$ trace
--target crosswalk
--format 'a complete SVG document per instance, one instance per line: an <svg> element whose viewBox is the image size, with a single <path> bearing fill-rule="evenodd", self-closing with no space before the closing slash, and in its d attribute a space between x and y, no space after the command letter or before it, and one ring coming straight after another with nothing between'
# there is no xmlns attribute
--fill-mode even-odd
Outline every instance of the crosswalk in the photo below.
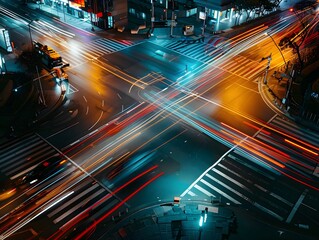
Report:
<svg viewBox="0 0 319 240"><path fill-rule="evenodd" d="M179 41L163 40L155 40L154 43L165 48L178 52L178 53L202 62L207 64L215 60L220 58L224 53L225 49L223 48L216 47L212 44L200 43L189 44ZM247 79L252 79L265 70L265 65L240 55L237 55L224 61L218 62L214 66L219 68L223 70Z"/></svg>
<svg viewBox="0 0 319 240"><path fill-rule="evenodd" d="M315 173L317 167L318 159L319 134L300 127L295 123L279 116L275 116L269 123L269 127L257 133L254 137L263 144L282 153L282 159L278 158L276 160L283 160L284 168L277 170L259 161L257 157L244 153L239 149L235 148L220 159L191 185L180 197L187 199L206 199L206 201L215 201L220 200L225 203L254 207L253 209L263 212L275 218L280 221L290 222L298 208L307 192L307 180L318 177ZM300 144L299 150L295 145ZM313 187L318 186L314 183Z"/></svg>
<svg viewBox="0 0 319 240"><path fill-rule="evenodd" d="M157 40L152 43L154 43L162 47L178 52L178 53L197 60L202 62L207 63L211 62L214 58L223 52L220 49L216 48L212 45L207 45L201 42L197 43L191 44L184 43L180 41L174 41L161 39L157 39Z"/></svg>
<svg viewBox="0 0 319 240"><path fill-rule="evenodd" d="M119 51L132 46L136 44L135 42L126 40L121 40L101 38L96 40L89 43L83 43L77 46L73 49L72 47L60 53L64 61L69 62L71 67L80 65L90 60L94 60L104 55Z"/></svg>
<svg viewBox="0 0 319 240"><path fill-rule="evenodd" d="M4 143L0 145L0 165L1 173L7 175L11 180L15 179L36 167L40 162L58 153L56 150L36 134L29 134L19 138L13 139Z"/></svg>
<svg viewBox="0 0 319 240"><path fill-rule="evenodd" d="M314 131L308 131L310 130L299 126L294 122L286 118L280 116L276 116L269 124L270 128L265 132L261 131L256 135L256 139L260 140L277 149L285 153L289 154L289 161L286 163L295 169L297 169L308 175L313 175L317 165L319 159L318 152L319 148L316 146L319 146L319 134Z"/></svg>
<svg viewBox="0 0 319 240"><path fill-rule="evenodd" d="M234 204L246 206L252 206L256 209L270 215L280 221L284 221L289 215L295 203L300 195L300 192L290 186L283 181L279 181L280 177L276 172L268 171L256 163L247 159L235 150L226 156L215 166L205 173L188 191L183 193L181 197L193 199L206 199L211 201L219 199L224 203ZM289 199L284 195L289 191Z"/></svg>
<svg viewBox="0 0 319 240"><path fill-rule="evenodd" d="M218 67L225 71L229 72L235 75L237 75L243 78L249 79L253 79L262 72L265 71L266 66L257 62L240 55L236 55L236 56L218 65Z"/></svg>
<svg viewBox="0 0 319 240"><path fill-rule="evenodd" d="M38 208L32 212L37 216L37 211L42 212L47 216L49 223L59 228L85 218L89 212L92 219L100 217L121 201L115 195L111 194L109 190L93 178L85 174L73 164L69 163L63 171L59 171L49 179L45 179L45 181L37 183L32 187L33 191L27 191L27 194L32 198L36 199ZM29 134L22 137L10 140L4 143L0 144L0 171L14 182L18 178L35 168L39 163L52 156L59 154L57 150L43 139L36 134ZM52 195L52 198L43 201L38 196L46 196L47 194ZM21 221L23 221L23 212L28 213L28 209L21 209ZM31 196L32 192L36 192L36 196ZM0 225L0 229L2 224L6 224L3 221ZM44 212L42 209L46 209Z"/></svg>
<svg viewBox="0 0 319 240"><path fill-rule="evenodd" d="M101 217L109 209L115 206L120 201L109 193L108 194L107 190L91 178L85 178L72 187L72 191L70 190L70 195L62 200L59 204L52 207L46 212L46 216L59 228L71 223L77 219L81 220L80 219L87 214L88 209L90 210L90 214L97 218ZM90 207L94 202L94 208Z"/></svg>

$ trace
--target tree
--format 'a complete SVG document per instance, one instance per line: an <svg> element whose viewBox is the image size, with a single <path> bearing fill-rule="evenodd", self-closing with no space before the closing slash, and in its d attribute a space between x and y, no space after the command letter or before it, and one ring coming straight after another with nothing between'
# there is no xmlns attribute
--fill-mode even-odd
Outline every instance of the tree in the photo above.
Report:
<svg viewBox="0 0 319 240"><path fill-rule="evenodd" d="M263 14L265 10L266 11L272 11L275 6L276 8L276 6L272 1L268 0L233 0L233 5L235 9L235 14L236 12L239 16L239 19L244 11L247 15L246 20L247 22L249 20L251 12L255 11L257 8L259 11L259 13Z"/></svg>

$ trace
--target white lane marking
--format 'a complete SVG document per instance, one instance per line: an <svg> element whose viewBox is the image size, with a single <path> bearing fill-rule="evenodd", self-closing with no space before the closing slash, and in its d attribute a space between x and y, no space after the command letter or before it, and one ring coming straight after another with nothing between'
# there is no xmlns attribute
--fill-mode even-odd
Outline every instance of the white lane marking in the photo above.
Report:
<svg viewBox="0 0 319 240"><path fill-rule="evenodd" d="M254 183L250 180L249 180L241 175L237 173L232 170L221 164L218 165L222 167L222 168L230 172L236 176L240 177L242 179L251 184L262 191L266 193L268 193L272 196L276 198L286 204L292 207L294 205L288 201L287 200L272 192L271 192L263 187L255 183Z"/></svg>
<svg viewBox="0 0 319 240"><path fill-rule="evenodd" d="M61 215L57 218L52 221L56 224L62 220L66 217L70 215L70 214L78 209L82 206L83 206L83 202L81 202L79 203L68 211ZM89 201L94 198L106 190L104 189L100 189L100 190L91 195L87 198L86 197L85 201Z"/></svg>
<svg viewBox="0 0 319 240"><path fill-rule="evenodd" d="M283 217L280 216L272 211L261 205L255 202L253 205L263 211L273 216L281 221L283 221Z"/></svg>
<svg viewBox="0 0 319 240"><path fill-rule="evenodd" d="M90 187L86 189L65 203L61 205L53 211L47 215L50 218L61 211L62 210L67 207L74 202L80 198L93 190L100 185L96 184L95 184Z"/></svg>
<svg viewBox="0 0 319 240"><path fill-rule="evenodd" d="M99 117L97 120L88 130L89 131L96 126L101 119L104 113L104 112L102 109ZM104 105L104 100L103 99L101 104L103 109Z"/></svg>
<svg viewBox="0 0 319 240"><path fill-rule="evenodd" d="M78 122L75 123L65 128L60 130L61 131L56 132L53 134L45 138L48 139L60 133L73 127L78 124L80 123Z"/></svg>
<svg viewBox="0 0 319 240"><path fill-rule="evenodd" d="M205 194L210 197L216 197L214 195L203 188L199 186L196 184L194 187Z"/></svg>
<svg viewBox="0 0 319 240"><path fill-rule="evenodd" d="M216 172L218 174L231 182L243 189L249 192L251 192L251 190L244 185L237 181L238 180L233 179L222 172L216 169L212 169L212 171Z"/></svg>
<svg viewBox="0 0 319 240"><path fill-rule="evenodd" d="M234 146L221 156L213 165L204 172L183 192L180 196L182 197L186 195L188 191L196 185L199 180L200 182L200 179L204 176L213 168L221 162L225 156L229 154L232 150L236 148L237 145Z"/></svg>
<svg viewBox="0 0 319 240"><path fill-rule="evenodd" d="M191 191L190 190L187 194L191 195L193 197L197 195Z"/></svg>
<svg viewBox="0 0 319 240"><path fill-rule="evenodd" d="M215 191L221 195L228 199L236 204L241 204L240 202L230 196L219 189L215 187L214 186L203 179L200 180L200 181Z"/></svg>
<svg viewBox="0 0 319 240"><path fill-rule="evenodd" d="M304 206L307 207L312 210L317 212L317 209L314 208L310 206L303 203L300 203Z"/></svg>
<svg viewBox="0 0 319 240"><path fill-rule="evenodd" d="M220 181L209 174L207 174L207 176L217 183L219 184L230 191L234 193L242 198L246 200L248 199L250 199L241 193L232 188L226 184Z"/></svg>
<svg viewBox="0 0 319 240"><path fill-rule="evenodd" d="M298 200L295 204L292 210L286 220L286 223L290 223L292 219L297 211L299 207L306 195L308 191L308 189L305 189L301 195L300 196Z"/></svg>

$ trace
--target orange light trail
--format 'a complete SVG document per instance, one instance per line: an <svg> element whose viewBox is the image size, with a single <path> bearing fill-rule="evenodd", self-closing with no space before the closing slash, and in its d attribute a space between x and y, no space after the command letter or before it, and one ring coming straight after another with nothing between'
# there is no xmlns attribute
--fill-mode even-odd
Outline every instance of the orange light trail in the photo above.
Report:
<svg viewBox="0 0 319 240"><path fill-rule="evenodd" d="M268 131L263 130L265 129L259 128L256 126L246 121L243 121L243 123L253 128L253 129L257 129L255 130L262 132L267 135L268 135L272 134Z"/></svg>
<svg viewBox="0 0 319 240"><path fill-rule="evenodd" d="M287 139L284 139L285 142L290 143L290 144L299 148L303 150L313 154L314 155L318 156L318 153L308 149L302 146L298 145L298 144L291 141Z"/></svg>
<svg viewBox="0 0 319 240"><path fill-rule="evenodd" d="M285 168L285 165L282 164L265 155L266 154L263 154L253 149L247 145L248 146L244 146L244 144L240 142L238 142L237 145L238 145L257 155L266 160L267 160L277 166L281 168Z"/></svg>

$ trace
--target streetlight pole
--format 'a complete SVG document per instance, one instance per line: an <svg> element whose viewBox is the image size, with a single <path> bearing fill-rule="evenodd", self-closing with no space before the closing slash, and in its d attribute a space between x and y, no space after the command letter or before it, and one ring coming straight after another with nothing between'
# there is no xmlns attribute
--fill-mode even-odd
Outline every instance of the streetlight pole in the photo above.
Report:
<svg viewBox="0 0 319 240"><path fill-rule="evenodd" d="M38 90L39 92L39 98L41 102L45 107L46 105L46 104L43 91L42 86L40 79L38 68L36 65L36 69L38 76L38 80L40 91ZM39 20L37 19L32 19L29 23L28 25L29 29L30 40L31 42L31 52L33 49L33 43L31 31L31 26L32 22L37 21ZM38 89L38 87L36 88Z"/></svg>
<svg viewBox="0 0 319 240"><path fill-rule="evenodd" d="M207 12L207 8L205 7L204 17L203 21L202 34L204 37L206 22Z"/></svg>
<svg viewBox="0 0 319 240"><path fill-rule="evenodd" d="M155 14L154 11L155 10L154 7L154 0L151 0L151 5L152 3L151 10L152 11L151 18L151 28L154 29Z"/></svg>
<svg viewBox="0 0 319 240"><path fill-rule="evenodd" d="M31 20L28 25L30 38L31 46L31 52L33 48L33 43L31 31L31 23L35 20Z"/></svg>
<svg viewBox="0 0 319 240"><path fill-rule="evenodd" d="M174 17L175 19L174 12L174 0L172 0L172 10L171 25L171 30L170 37L173 37L173 28L175 20Z"/></svg>
<svg viewBox="0 0 319 240"><path fill-rule="evenodd" d="M264 84L267 85L267 79L268 71L270 67L270 63L272 59L271 57L272 53L270 53L270 54L267 58L268 62L267 63L266 69L264 77Z"/></svg>

